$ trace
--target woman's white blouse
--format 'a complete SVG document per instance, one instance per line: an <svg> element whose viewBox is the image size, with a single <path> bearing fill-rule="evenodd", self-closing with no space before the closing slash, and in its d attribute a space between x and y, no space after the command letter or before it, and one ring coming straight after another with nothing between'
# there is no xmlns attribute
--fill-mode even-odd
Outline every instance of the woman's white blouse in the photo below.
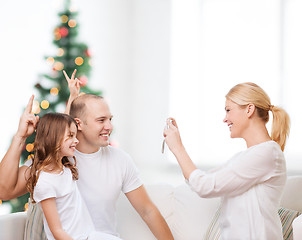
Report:
<svg viewBox="0 0 302 240"><path fill-rule="evenodd" d="M222 205L220 219L221 235L221 239L234 240L240 239L267 240L283 240L281 222L278 213L278 209L286 179L286 165L283 153L279 145L273 141L269 141L251 147L244 151L237 154L224 165L218 168L205 172L198 169L192 172L189 178L189 184L194 191L198 193L201 197L209 198L222 196Z"/></svg>

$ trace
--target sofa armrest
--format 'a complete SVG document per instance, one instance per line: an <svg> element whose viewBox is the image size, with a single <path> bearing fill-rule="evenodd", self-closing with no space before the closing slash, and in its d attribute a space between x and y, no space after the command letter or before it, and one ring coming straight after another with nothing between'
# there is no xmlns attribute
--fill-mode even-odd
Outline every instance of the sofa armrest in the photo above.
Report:
<svg viewBox="0 0 302 240"><path fill-rule="evenodd" d="M17 212L19 213L14 213L0 216L0 239L3 240L23 240L25 226L26 218L26 212Z"/></svg>

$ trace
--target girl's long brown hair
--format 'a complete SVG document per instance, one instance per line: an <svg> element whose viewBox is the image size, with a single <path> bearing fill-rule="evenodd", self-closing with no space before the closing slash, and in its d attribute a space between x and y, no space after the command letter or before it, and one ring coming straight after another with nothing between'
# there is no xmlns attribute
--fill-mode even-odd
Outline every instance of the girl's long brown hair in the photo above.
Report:
<svg viewBox="0 0 302 240"><path fill-rule="evenodd" d="M31 195L31 198L34 203L33 194L34 188L36 184L39 177L40 172L49 166L54 164L59 167L63 166L67 167L71 170L74 181L78 179L78 172L76 166L76 159L74 158L75 164L71 163L67 157L60 157L60 150L63 140L65 132L73 123L77 126L76 121L70 116L66 114L58 113L48 113L43 116L39 121L36 131L35 143L34 144L34 156L32 160L32 163L29 169L30 172L29 177L27 180L27 188Z"/></svg>

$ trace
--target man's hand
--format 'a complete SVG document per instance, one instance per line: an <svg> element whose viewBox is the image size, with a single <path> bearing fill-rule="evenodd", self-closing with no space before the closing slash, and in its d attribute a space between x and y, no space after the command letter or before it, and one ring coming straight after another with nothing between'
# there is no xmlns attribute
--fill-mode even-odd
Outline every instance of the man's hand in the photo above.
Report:
<svg viewBox="0 0 302 240"><path fill-rule="evenodd" d="M28 103L23 113L20 118L17 132L15 136L22 139L25 139L31 135L34 131L39 120L39 116L35 116L32 112L32 109L34 96L33 94L30 98Z"/></svg>

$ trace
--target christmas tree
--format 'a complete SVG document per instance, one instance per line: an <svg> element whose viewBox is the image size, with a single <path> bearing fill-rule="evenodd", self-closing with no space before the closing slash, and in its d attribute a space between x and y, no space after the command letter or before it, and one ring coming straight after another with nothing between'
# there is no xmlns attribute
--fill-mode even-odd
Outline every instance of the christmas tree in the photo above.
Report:
<svg viewBox="0 0 302 240"><path fill-rule="evenodd" d="M90 57L90 52L86 44L77 42L77 38L79 25L76 19L77 13L72 8L69 0L67 0L65 4L65 9L58 14L60 19L59 24L55 27L53 44L58 48L55 56L49 56L45 58L52 68L49 74L40 74L39 81L35 86L38 93L34 102L33 112L41 117L48 112L56 112L60 109L64 109L69 96L68 84L64 77L62 70L64 69L69 76L77 68L77 77L80 81L82 92L100 95L101 91L94 91L87 86L91 68ZM30 195L27 194L18 198L10 200L10 203L12 207L12 212L17 212L26 210L26 204ZM21 163L32 157L35 134L34 134L27 138L24 151L22 152Z"/></svg>

